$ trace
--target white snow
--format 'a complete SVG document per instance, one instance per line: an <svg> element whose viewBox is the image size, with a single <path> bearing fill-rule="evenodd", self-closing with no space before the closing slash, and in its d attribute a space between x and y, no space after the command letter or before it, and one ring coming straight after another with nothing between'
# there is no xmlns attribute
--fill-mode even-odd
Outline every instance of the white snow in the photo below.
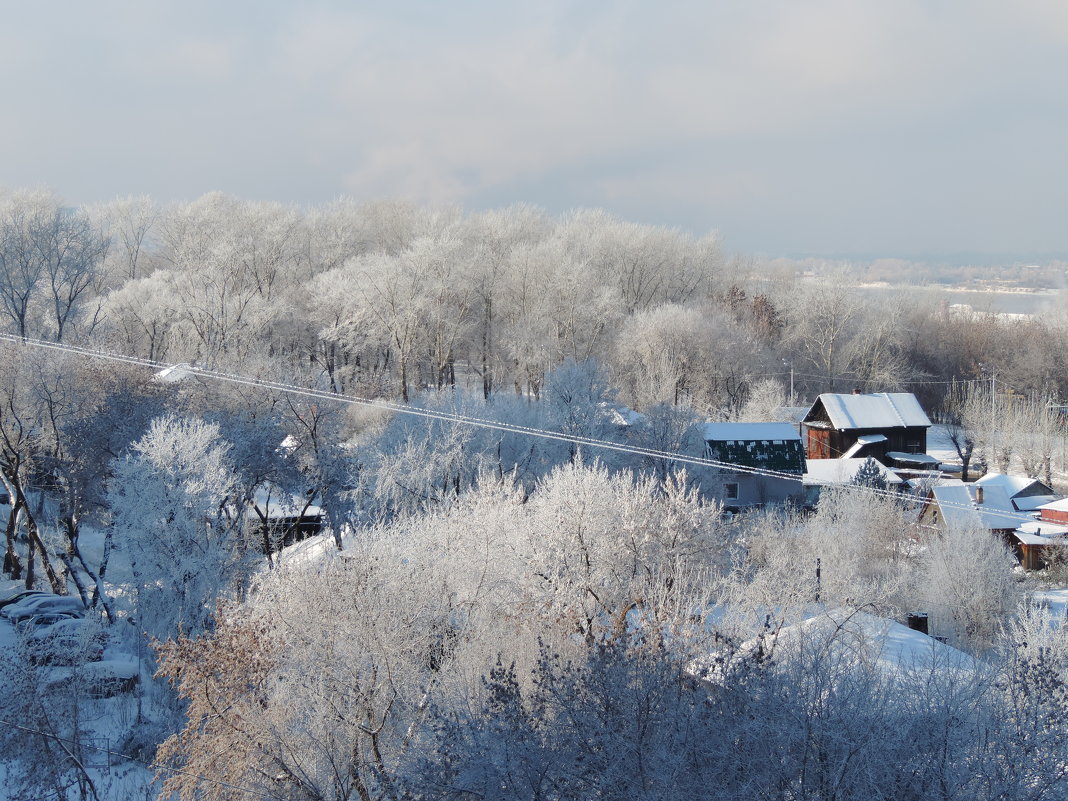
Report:
<svg viewBox="0 0 1068 801"><path fill-rule="evenodd" d="M847 458L843 457L835 459L806 459L806 471L803 480L806 485L843 485L850 484L862 466L867 462L867 458ZM876 461L881 475L888 485L898 485L903 483L902 479L895 473Z"/></svg>
<svg viewBox="0 0 1068 801"><path fill-rule="evenodd" d="M825 393L820 395L817 403L822 402L833 427L840 430L873 429L895 427L930 427L931 422L912 393L837 394Z"/></svg>
<svg viewBox="0 0 1068 801"><path fill-rule="evenodd" d="M737 441L747 442L752 441L800 441L800 434L792 424L777 422L757 422L755 423L705 423L702 428L704 440L714 442Z"/></svg>

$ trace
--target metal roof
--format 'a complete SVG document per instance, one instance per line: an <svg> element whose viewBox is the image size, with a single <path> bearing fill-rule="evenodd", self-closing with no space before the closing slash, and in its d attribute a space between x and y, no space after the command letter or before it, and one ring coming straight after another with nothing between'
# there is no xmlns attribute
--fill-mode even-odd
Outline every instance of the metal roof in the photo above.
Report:
<svg viewBox="0 0 1068 801"><path fill-rule="evenodd" d="M1037 487L1042 491L1033 494L1048 494L1049 487L1037 479L1033 478L997 473L988 473L978 479L974 483L981 486L996 485L1003 486L1010 497L1014 497L1027 490Z"/></svg>
<svg viewBox="0 0 1068 801"><path fill-rule="evenodd" d="M833 426L838 430L887 428L896 427L931 427L931 422L912 393L837 394L826 393L820 395L806 418L810 416L817 405L822 404Z"/></svg>
<svg viewBox="0 0 1068 801"><path fill-rule="evenodd" d="M703 428L703 436L706 441L712 442L741 441L783 441L800 440L800 435L795 427L791 423L771 422L757 422L755 423L704 423Z"/></svg>
<svg viewBox="0 0 1068 801"><path fill-rule="evenodd" d="M1004 491L1000 488L990 487L984 493L984 503L976 504L970 486L962 483L949 483L944 485L934 487L932 493L944 520L949 525L965 526L977 523L989 529L1013 529L1033 519L1030 515L1016 512Z"/></svg>

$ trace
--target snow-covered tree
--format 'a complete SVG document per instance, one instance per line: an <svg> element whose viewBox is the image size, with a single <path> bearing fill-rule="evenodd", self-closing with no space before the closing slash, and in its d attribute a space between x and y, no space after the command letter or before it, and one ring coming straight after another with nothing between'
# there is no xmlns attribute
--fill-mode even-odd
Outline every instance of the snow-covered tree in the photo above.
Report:
<svg viewBox="0 0 1068 801"><path fill-rule="evenodd" d="M919 578L919 597L926 602L933 633L941 634L964 647L980 651L992 646L1002 621L1011 617L1018 605L1020 588L1013 578L1012 570L1015 560L1006 546L992 531L977 524L973 526L950 525L931 537L922 562L923 568Z"/></svg>
<svg viewBox="0 0 1068 801"><path fill-rule="evenodd" d="M116 464L109 486L108 500L113 516L113 537L128 554L134 571L137 615L141 629L157 639L173 636L180 629L193 634L205 630L216 600L241 576L244 558L233 520L228 520L225 507L235 478L229 459L229 446L220 440L219 426L169 415L154 420L147 433L132 445L129 455Z"/></svg>

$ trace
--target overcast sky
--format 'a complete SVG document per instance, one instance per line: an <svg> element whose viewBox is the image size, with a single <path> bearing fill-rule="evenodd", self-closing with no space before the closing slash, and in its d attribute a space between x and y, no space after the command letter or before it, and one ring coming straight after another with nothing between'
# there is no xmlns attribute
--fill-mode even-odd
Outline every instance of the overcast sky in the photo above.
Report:
<svg viewBox="0 0 1068 801"><path fill-rule="evenodd" d="M717 229L729 249L773 255L870 255L947 258L960 254L1011 260L1068 255L1068 4L1060 0L885 0L577 2L276 2L272 0L0 2L0 74L3 79L0 187L48 185L73 205L144 193L166 203L220 190L245 198L313 205L345 194L361 199L404 197L420 202L456 202L471 210L531 201L556 214L578 207L602 207L625 219L682 227L699 235Z"/></svg>

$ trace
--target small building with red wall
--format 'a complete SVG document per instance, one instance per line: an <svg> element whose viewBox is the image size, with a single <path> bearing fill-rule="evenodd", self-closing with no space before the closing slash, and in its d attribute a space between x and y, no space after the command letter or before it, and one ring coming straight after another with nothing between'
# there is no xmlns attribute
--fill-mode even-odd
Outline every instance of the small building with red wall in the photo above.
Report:
<svg viewBox="0 0 1068 801"><path fill-rule="evenodd" d="M888 453L926 454L927 436L931 423L913 393L861 393L857 391L851 394L824 393L819 396L802 421L802 431L806 446L806 454L809 459L860 458L871 456L886 465Z"/></svg>

